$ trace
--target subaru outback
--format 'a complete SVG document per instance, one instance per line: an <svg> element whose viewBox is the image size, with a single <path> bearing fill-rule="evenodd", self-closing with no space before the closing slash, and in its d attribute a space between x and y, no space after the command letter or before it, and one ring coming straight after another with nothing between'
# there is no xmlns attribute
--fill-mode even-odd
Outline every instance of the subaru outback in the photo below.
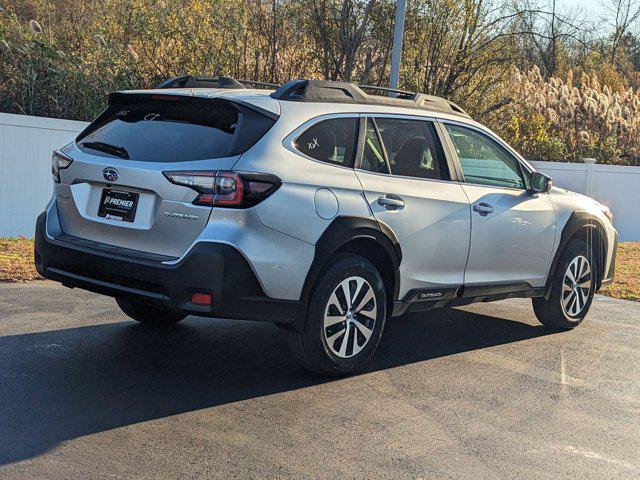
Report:
<svg viewBox="0 0 640 480"><path fill-rule="evenodd" d="M434 96L331 81L296 80L281 86L248 85L226 77L209 78L186 76L172 79L151 90L124 91L110 94L107 107L73 142L53 153L52 166L54 197L36 222L35 262L40 275L72 288L77 287L113 297L126 316L153 327L174 324L189 315L270 321L287 331L292 351L303 367L320 374L345 375L360 369L377 350L387 319L411 312L519 297L531 298L535 315L543 324L556 329L573 329L585 318L596 291L613 280L617 235L609 209L593 199L556 187L507 144L454 103Z"/></svg>

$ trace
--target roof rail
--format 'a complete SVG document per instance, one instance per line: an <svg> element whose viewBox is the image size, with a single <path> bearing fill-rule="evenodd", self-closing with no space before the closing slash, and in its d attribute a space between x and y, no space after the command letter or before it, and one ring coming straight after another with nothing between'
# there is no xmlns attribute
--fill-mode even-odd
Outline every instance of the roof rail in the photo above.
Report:
<svg viewBox="0 0 640 480"><path fill-rule="evenodd" d="M296 101L347 103L357 103L441 111L470 117L463 109L454 103L442 98L421 93L370 85L357 85L353 83L337 81L300 79L291 81L283 85L244 79L238 80L224 76L210 77L186 75L169 79L158 85L156 89L183 88L208 88L231 89L246 89L245 84L260 88L277 89L271 95L274 99ZM365 90L396 94L392 97L366 94Z"/></svg>
<svg viewBox="0 0 640 480"><path fill-rule="evenodd" d="M396 89L385 87L376 86L368 85L363 85L357 84L358 87L363 90L370 90L396 94L402 97L407 97L414 98L417 92L412 92Z"/></svg>
<svg viewBox="0 0 640 480"><path fill-rule="evenodd" d="M263 88L277 89L281 85L250 80L237 80L231 77L223 76L210 77L200 76L185 75L178 77L174 77L163 82L156 87L157 89L180 88L211 88L234 89L245 89L245 84Z"/></svg>
<svg viewBox="0 0 640 480"><path fill-rule="evenodd" d="M242 79L240 79L236 81L244 85L250 85L263 88L272 89L276 89L280 87L282 85L278 84L265 82L250 80Z"/></svg>
<svg viewBox="0 0 640 480"><path fill-rule="evenodd" d="M457 113L459 113L465 116L470 117L470 115L461 107L455 103L447 100L447 101L452 109L453 110Z"/></svg>
<svg viewBox="0 0 640 480"><path fill-rule="evenodd" d="M279 100L317 102L353 103L428 110L433 110L470 117L465 111L454 103L440 97L388 88L363 85L359 86L353 83L336 81L299 79L291 81L283 85L270 95L271 97ZM365 89L393 93L397 93L397 97L386 97L378 95L370 95L365 93Z"/></svg>
<svg viewBox="0 0 640 480"><path fill-rule="evenodd" d="M245 88L239 82L232 78L223 76L211 77L186 75L169 79L163 82L156 87L157 89L180 88L218 88L241 89Z"/></svg>

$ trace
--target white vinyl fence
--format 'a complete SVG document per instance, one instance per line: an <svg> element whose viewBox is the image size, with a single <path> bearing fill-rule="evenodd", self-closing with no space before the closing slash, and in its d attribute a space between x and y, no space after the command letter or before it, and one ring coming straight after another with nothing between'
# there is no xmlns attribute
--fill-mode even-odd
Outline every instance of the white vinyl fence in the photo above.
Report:
<svg viewBox="0 0 640 480"><path fill-rule="evenodd" d="M71 141L87 124L83 122L0 113L0 237L33 236L36 216L41 212L51 196L52 186L50 171L51 152ZM592 196L611 208L615 216L615 223L622 241L640 241L640 216L637 212L640 208L640 167L633 167L545 162L532 162L536 168L552 177L555 185Z"/></svg>
<svg viewBox="0 0 640 480"><path fill-rule="evenodd" d="M52 182L50 170L51 152L71 141L88 124L84 122L0 113L0 237L15 237L21 235L33 238L36 217L42 212L52 193Z"/></svg>
<svg viewBox="0 0 640 480"><path fill-rule="evenodd" d="M640 241L640 235L640 167L635 167L595 164L591 162L587 163L564 163L535 161L531 162L537 170L547 174L553 179L554 185L560 186L576 192L582 193L594 198L610 208L614 215L614 224L618 231L620 241Z"/></svg>

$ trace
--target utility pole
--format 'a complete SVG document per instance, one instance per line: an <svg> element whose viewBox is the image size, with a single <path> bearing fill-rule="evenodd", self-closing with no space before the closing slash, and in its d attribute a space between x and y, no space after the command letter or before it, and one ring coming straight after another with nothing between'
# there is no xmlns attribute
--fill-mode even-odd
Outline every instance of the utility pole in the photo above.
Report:
<svg viewBox="0 0 640 480"><path fill-rule="evenodd" d="M398 89L400 68L401 60L404 28L406 0L397 0L392 51L390 78L390 87L394 89Z"/></svg>

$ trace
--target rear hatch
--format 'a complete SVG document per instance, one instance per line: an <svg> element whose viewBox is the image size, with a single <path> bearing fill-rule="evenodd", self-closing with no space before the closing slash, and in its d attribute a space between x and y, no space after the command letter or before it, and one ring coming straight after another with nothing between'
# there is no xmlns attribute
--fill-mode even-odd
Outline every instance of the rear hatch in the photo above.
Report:
<svg viewBox="0 0 640 480"><path fill-rule="evenodd" d="M192 204L198 195L194 189L170 182L163 172L172 171L195 171L208 172L232 169L241 154L253 146L272 126L277 116L260 107L255 107L249 102L217 95L215 90L199 96L158 92L111 94L108 108L72 143L60 152L73 161L59 173L61 181L56 187L56 199L62 231L68 235L119 247L173 257L180 257L187 251L205 227L212 207Z"/></svg>

